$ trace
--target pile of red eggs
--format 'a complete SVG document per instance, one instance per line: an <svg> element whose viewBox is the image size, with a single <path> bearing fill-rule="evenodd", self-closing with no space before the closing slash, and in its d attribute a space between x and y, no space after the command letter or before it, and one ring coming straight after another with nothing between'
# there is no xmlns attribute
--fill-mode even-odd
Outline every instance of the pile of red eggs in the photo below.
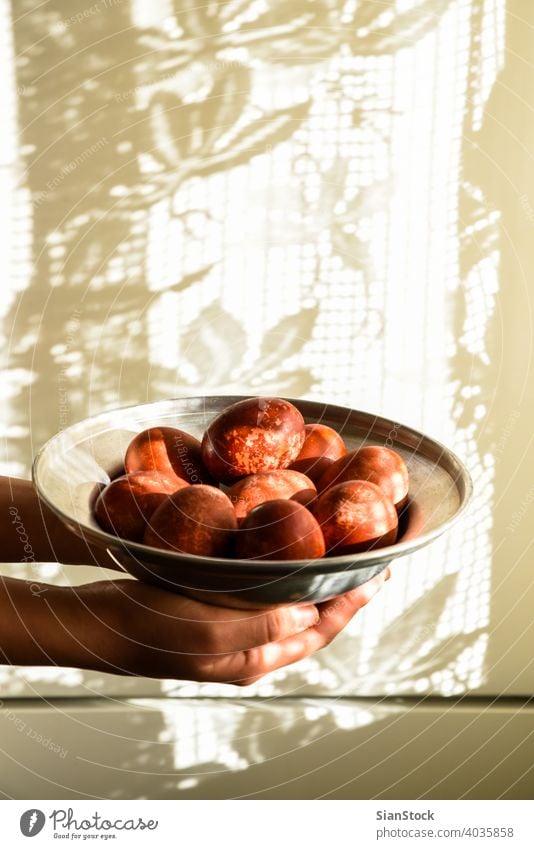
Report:
<svg viewBox="0 0 534 849"><path fill-rule="evenodd" d="M100 493L95 504L95 516L102 529L121 538L172 551L195 555L244 559L299 560L356 553L393 544L398 534L398 513L407 502L409 479L404 459L388 447L367 445L348 452L340 435L333 428L319 423L307 425L297 407L284 399L259 397L246 399L227 407L210 423L201 442L188 433L173 427L152 427L138 434L128 446L124 460L125 474L112 480Z"/></svg>

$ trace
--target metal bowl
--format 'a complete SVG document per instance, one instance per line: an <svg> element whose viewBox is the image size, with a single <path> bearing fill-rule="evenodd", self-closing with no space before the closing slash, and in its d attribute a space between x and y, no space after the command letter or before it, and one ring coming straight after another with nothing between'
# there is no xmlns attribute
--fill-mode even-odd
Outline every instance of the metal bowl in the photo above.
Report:
<svg viewBox="0 0 534 849"><path fill-rule="evenodd" d="M103 531L93 517L92 507L99 490L122 468L126 447L135 434L151 425L177 426L200 438L211 420L223 409L245 396L216 396L174 399L128 407L96 415L69 427L48 441L36 457L33 467L33 479L39 495L67 526L91 544L107 549L109 557L139 579L210 602L238 607L265 606L303 601L316 602L323 601L356 587L379 573L394 559L408 554L428 544L451 526L465 508L472 494L472 481L463 463L446 447L411 428L369 413L312 401L289 399L301 412L306 422L319 422L331 426L343 436L349 450L364 443L387 445L403 456L410 473L409 502L400 517L398 541L392 546L356 554L302 561L253 561L185 555L123 540Z"/></svg>

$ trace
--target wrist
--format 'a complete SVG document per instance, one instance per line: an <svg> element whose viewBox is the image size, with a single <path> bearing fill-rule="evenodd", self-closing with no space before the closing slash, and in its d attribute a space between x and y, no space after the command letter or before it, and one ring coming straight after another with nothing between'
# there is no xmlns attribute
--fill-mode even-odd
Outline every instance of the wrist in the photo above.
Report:
<svg viewBox="0 0 534 849"><path fill-rule="evenodd" d="M124 603L130 584L134 581L102 581L91 583L71 589L74 595L69 606L68 616L78 618L77 631L77 663L69 664L121 675L136 675L141 661L138 643L132 633L132 626L136 623L132 618L131 606Z"/></svg>
<svg viewBox="0 0 534 849"><path fill-rule="evenodd" d="M74 636L70 622L65 621L68 609L67 598L70 589L38 582L33 582L17 579L2 577L0 581L1 603L2 616L0 620L0 653L2 662L19 665L67 665L64 659L72 654L64 640L64 629L70 630L70 643Z"/></svg>
<svg viewBox="0 0 534 849"><path fill-rule="evenodd" d="M114 584L108 581L101 581L70 588L67 595L62 596L60 606L64 639L58 651L61 658L60 665L67 665L116 674L130 674L131 661L124 629L127 624L122 622L121 607Z"/></svg>

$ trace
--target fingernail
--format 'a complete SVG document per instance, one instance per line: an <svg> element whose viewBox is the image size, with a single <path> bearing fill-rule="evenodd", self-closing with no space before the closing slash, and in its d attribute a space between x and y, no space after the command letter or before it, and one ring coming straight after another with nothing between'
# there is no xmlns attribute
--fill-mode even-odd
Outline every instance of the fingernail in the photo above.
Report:
<svg viewBox="0 0 534 849"><path fill-rule="evenodd" d="M304 607L297 607L292 610L293 618L296 628L303 630L315 626L319 620L319 612L315 606L308 606Z"/></svg>
<svg viewBox="0 0 534 849"><path fill-rule="evenodd" d="M385 571L386 571L386 575L384 580L386 581L390 580L391 576L391 571L389 567L387 567Z"/></svg>

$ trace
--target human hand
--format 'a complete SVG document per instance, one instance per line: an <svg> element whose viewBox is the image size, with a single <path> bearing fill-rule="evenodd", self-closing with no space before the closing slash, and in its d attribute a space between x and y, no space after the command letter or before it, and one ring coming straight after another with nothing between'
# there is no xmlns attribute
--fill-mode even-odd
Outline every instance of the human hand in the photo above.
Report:
<svg viewBox="0 0 534 849"><path fill-rule="evenodd" d="M95 582L76 587L64 587L0 577L0 659L7 664L72 666L119 674L249 685L274 670L295 662L328 645L356 613L369 602L390 575L387 567L381 574L354 590L324 603L295 605L262 610L241 610L214 606L129 579Z"/></svg>
<svg viewBox="0 0 534 849"><path fill-rule="evenodd" d="M99 633L99 649L102 657L93 659L108 671L124 674L248 685L274 670L295 662L328 645L356 613L368 603L389 577L389 567L381 574L354 590L322 604L308 604L279 607L268 610L239 610L211 605L131 580L94 583L80 589L79 596L89 615L96 617L95 626Z"/></svg>

